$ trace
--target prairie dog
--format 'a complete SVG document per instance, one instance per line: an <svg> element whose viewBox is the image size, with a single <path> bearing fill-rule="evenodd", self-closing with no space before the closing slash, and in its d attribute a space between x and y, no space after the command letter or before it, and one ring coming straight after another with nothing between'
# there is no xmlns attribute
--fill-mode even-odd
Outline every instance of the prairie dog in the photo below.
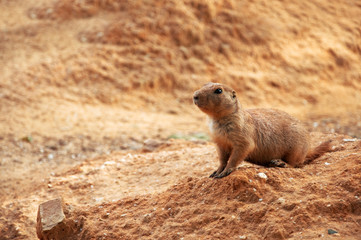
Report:
<svg viewBox="0 0 361 240"><path fill-rule="evenodd" d="M262 108L258 109L243 109L237 98L236 93L232 88L218 83L208 83L194 93L193 100L200 110L208 115L210 128L213 140L216 144L220 163L219 168L210 175L210 177L219 178L225 177L235 170L237 166L241 161L245 160L249 162L265 166L279 165L278 161L281 160L293 167L299 167L309 162L330 150L330 141L324 142L314 149L310 150L310 138L309 133L299 121L285 112L279 110Z"/></svg>

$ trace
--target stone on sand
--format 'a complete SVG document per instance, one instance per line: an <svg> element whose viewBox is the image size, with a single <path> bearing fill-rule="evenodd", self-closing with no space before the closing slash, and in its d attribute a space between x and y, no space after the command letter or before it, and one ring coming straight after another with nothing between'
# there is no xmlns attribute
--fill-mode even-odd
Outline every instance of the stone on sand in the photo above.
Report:
<svg viewBox="0 0 361 240"><path fill-rule="evenodd" d="M42 240L55 239L53 240L62 239L68 239L69 236L72 235L72 227L68 224L67 224L65 215L63 209L64 204L61 198L57 198L43 203L39 205L37 219L37 224L36 229L38 238Z"/></svg>

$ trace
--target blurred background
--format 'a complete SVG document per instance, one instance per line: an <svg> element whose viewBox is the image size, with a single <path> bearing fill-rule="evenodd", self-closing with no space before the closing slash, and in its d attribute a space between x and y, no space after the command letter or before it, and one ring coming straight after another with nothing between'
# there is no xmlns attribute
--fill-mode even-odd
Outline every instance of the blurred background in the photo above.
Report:
<svg viewBox="0 0 361 240"><path fill-rule="evenodd" d="M39 139L46 137L59 137L79 135L102 139L106 137L117 139L123 137L136 143L149 138L166 138L176 135L192 135L194 131L207 131L203 115L191 103L192 92L207 82L212 81L228 84L236 90L244 107L271 107L283 109L304 121L311 130L341 133L356 137L361 136L361 11L361 5L356 1L250 1L215 0L203 1L105 0L11 1L1 0L0 5L0 60L1 134L19 138L39 135Z"/></svg>
<svg viewBox="0 0 361 240"><path fill-rule="evenodd" d="M52 160L56 154L61 163L98 155L116 150L139 149L148 139L165 140L171 138L198 139L203 140L209 139L204 115L192 103L192 93L206 82L212 81L227 84L236 90L243 107L272 107L284 110L302 120L311 131L345 134L354 137L361 137L361 4L356 1L301 1L166 0L70 0L40 1L0 0L0 134L2 165L13 164L12 156L16 155L18 163Z"/></svg>

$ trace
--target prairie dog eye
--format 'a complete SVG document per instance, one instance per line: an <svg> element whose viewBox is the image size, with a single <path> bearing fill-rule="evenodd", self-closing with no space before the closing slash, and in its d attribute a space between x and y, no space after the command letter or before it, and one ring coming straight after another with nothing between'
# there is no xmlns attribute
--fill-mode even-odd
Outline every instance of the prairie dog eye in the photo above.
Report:
<svg viewBox="0 0 361 240"><path fill-rule="evenodd" d="M221 94L222 93L222 89L220 88L217 89L213 92L216 94Z"/></svg>

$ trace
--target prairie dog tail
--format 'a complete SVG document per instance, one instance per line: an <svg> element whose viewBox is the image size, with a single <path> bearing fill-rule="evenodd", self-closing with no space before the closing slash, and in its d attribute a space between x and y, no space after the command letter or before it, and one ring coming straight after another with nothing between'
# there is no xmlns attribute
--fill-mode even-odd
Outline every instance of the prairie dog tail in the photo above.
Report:
<svg viewBox="0 0 361 240"><path fill-rule="evenodd" d="M321 156L325 153L330 151L331 149L331 144L332 140L328 140L320 144L320 145L313 149L309 150L306 156L306 158L304 164L308 164L310 163L317 158Z"/></svg>

